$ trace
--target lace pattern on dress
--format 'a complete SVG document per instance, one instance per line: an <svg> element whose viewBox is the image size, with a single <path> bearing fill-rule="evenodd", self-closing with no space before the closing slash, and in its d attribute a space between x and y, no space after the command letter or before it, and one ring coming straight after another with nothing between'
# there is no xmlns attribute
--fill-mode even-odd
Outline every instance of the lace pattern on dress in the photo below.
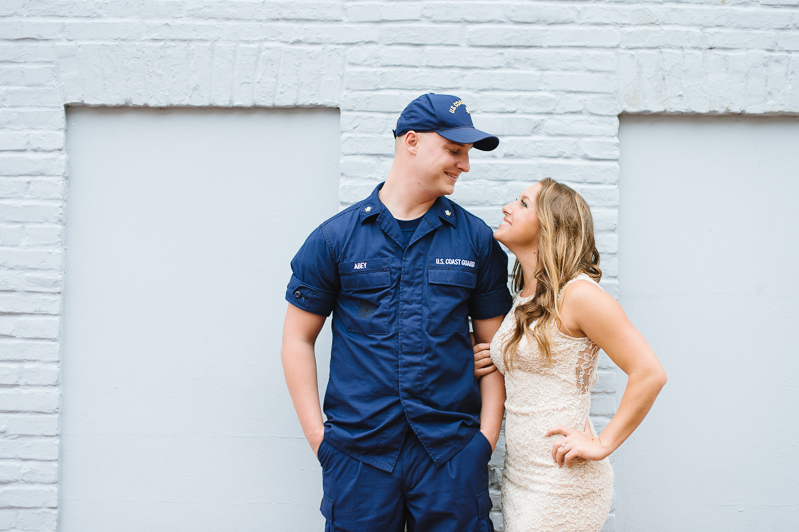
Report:
<svg viewBox="0 0 799 532"><path fill-rule="evenodd" d="M557 424L583 431L590 412L590 389L597 381L598 346L588 338L571 337L563 333L553 323L551 363L543 357L536 342L527 335L522 336L514 356L514 370L508 373L503 363L502 350L515 326L513 311L525 299L517 296L513 306L491 343L491 357L498 370L505 375L506 395L506 453L502 484L502 509L506 532L558 531L571 532L597 532L602 528L610 506L613 492L613 473L609 461L581 461L568 468L558 468L551 456L551 447L561 436L545 436L547 430ZM578 280L594 281L582 273L563 288Z"/></svg>
<svg viewBox="0 0 799 532"><path fill-rule="evenodd" d="M584 348L578 352L575 369L576 385L582 394L588 393L593 385L592 378L595 375L599 348L595 343L591 342Z"/></svg>

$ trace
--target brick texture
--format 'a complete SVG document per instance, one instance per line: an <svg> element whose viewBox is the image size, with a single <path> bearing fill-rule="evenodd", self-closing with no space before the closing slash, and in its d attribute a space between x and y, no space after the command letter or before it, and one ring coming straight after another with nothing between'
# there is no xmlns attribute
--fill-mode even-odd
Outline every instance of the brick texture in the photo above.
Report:
<svg viewBox="0 0 799 532"><path fill-rule="evenodd" d="M607 291L617 292L618 120L619 113L799 113L799 3L795 0L677 0L672 2L620 0L580 3L565 0L544 2L330 1L279 2L256 0L200 1L8 0L0 3L0 502L0 530L57 530L57 500L59 332L66 166L65 105L141 106L302 107L340 107L342 139L340 197L343 206L363 198L386 173L391 161L391 127L399 112L410 99L427 90L457 94L468 101L478 125L502 137L499 150L474 157L471 171L459 186L454 198L495 226L499 207L531 181L547 176L566 181L583 194L594 210ZM600 430L614 413L616 382L610 361L604 357L591 413ZM491 465L497 527L502 530L498 494L504 446L502 439ZM604 529L615 530L613 512Z"/></svg>

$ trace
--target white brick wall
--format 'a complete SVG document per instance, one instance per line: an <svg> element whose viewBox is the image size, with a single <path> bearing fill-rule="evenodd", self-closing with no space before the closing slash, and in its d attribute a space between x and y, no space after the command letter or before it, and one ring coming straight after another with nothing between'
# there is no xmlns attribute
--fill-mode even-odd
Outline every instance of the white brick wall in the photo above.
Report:
<svg viewBox="0 0 799 532"><path fill-rule="evenodd" d="M473 162L471 174L460 185L455 199L491 221L497 208L530 182L547 175L572 183L594 208L607 288L615 292L619 113L799 113L799 0L704 0L573 2L382 1L287 2L186 0L134 1L4 0L0 5L0 530L56 530L57 504L59 327L66 168L64 105L143 106L325 106L341 108L341 200L345 205L361 198L387 173L391 155L390 129L403 105L424 91L451 92L467 99L478 125L502 137L500 149ZM601 428L614 411L615 376L604 358L591 412Z"/></svg>

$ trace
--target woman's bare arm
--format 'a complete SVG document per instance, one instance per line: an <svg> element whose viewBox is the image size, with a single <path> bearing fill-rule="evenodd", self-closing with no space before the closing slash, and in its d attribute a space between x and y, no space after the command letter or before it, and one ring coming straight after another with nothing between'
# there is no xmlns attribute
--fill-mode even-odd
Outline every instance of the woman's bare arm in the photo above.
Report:
<svg viewBox="0 0 799 532"><path fill-rule="evenodd" d="M500 373L496 371L480 379L479 384L482 400L481 416L480 417L481 425L480 429L494 449L499 437L504 411L505 392L504 379ZM489 343L499 328L505 316L500 316L495 318L483 320L473 320L473 324L475 340L479 343Z"/></svg>
<svg viewBox="0 0 799 532"><path fill-rule="evenodd" d="M617 301L594 284L586 281L578 281L569 286L565 294L561 312L564 326L572 336L587 336L608 354L615 364L628 375L629 380L616 414L598 437L594 439L590 434L561 426L550 429L546 435L559 434L567 436L553 445L553 457L558 464L570 465L572 459L579 457L594 460L603 459L617 449L643 421L667 379L665 371L652 349L640 333L632 324Z"/></svg>

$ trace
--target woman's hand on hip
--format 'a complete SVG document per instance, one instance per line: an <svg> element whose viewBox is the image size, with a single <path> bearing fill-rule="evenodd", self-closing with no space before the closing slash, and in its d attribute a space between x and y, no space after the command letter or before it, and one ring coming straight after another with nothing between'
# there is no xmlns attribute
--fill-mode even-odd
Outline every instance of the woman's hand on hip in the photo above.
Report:
<svg viewBox="0 0 799 532"><path fill-rule="evenodd" d="M565 437L556 440L552 447L551 455L560 468L564 465L569 468L575 459L583 459L595 461L601 460L607 457L610 453L606 450L598 436L596 437L592 434L589 421L586 421L585 427L585 431L580 431L561 425L551 428L546 432L546 436L550 436L559 434Z"/></svg>

